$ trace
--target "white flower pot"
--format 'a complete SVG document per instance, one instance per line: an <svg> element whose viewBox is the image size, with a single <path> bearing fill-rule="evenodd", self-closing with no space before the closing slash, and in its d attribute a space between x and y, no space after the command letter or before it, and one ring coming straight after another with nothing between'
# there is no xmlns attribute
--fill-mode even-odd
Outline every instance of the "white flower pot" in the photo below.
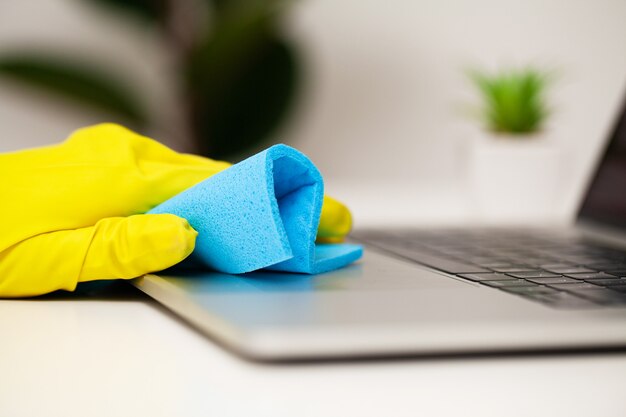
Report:
<svg viewBox="0 0 626 417"><path fill-rule="evenodd" d="M557 203L561 157L558 147L544 135L520 136L497 135L493 133L483 132L472 140L469 149L469 171L470 191L479 220L485 223L511 223L544 222L552 220L555 213L555 203Z"/></svg>

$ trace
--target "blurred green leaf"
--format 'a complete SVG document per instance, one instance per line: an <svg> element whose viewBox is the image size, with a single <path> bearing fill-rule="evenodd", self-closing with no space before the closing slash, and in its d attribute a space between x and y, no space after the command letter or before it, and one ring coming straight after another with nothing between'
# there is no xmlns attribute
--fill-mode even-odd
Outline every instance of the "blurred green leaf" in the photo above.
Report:
<svg viewBox="0 0 626 417"><path fill-rule="evenodd" d="M163 21L168 11L167 0L88 0L88 2L97 3L106 7L114 8L123 11L127 12L149 22Z"/></svg>
<svg viewBox="0 0 626 417"><path fill-rule="evenodd" d="M223 10L218 19L212 24L211 29L197 44L190 54L186 64L188 84L197 87L201 87L204 91L211 90L218 90L230 79L236 78L237 72L263 48L273 34L277 16L276 1L268 0L264 1L252 0L242 6L240 1L227 0L227 10Z"/></svg>
<svg viewBox="0 0 626 417"><path fill-rule="evenodd" d="M231 5L235 0L206 0L211 6L215 11L220 12L222 11Z"/></svg>
<svg viewBox="0 0 626 417"><path fill-rule="evenodd" d="M220 86L219 91L212 90L198 91L195 97L193 109L193 118L196 134L201 140L200 145L202 153L213 158L226 159L250 149L268 137L275 129L286 114L293 98L297 82L298 66L293 52L287 43L277 38L267 40L262 50L246 66L243 71L239 71L236 78L230 78L228 83Z"/></svg>
<svg viewBox="0 0 626 417"><path fill-rule="evenodd" d="M76 63L37 56L20 55L0 57L0 76L10 78L48 91L121 117L126 121L140 126L145 123L146 117L140 106L128 90L104 74Z"/></svg>
<svg viewBox="0 0 626 417"><path fill-rule="evenodd" d="M220 13L236 11L236 10L253 9L260 6L266 9L273 7L282 3L293 1L294 0L205 0L206 3L212 8L214 12Z"/></svg>
<svg viewBox="0 0 626 417"><path fill-rule="evenodd" d="M191 54L187 66L187 87L191 102L193 128L203 154L215 158L227 158L246 152L267 138L284 118L295 94L299 70L297 58L292 46L274 30L283 1L265 1L235 2L224 11L213 29Z"/></svg>

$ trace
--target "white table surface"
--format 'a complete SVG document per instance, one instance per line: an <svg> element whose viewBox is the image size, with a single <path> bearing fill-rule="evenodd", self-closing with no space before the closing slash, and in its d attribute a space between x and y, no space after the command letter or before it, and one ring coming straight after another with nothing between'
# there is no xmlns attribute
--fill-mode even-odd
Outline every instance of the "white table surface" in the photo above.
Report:
<svg viewBox="0 0 626 417"><path fill-rule="evenodd" d="M0 301L0 416L366 416L432 416L436 415L489 416L626 416L624 393L626 377L626 354L465 359L413 360L295 365L269 365L246 362L219 347L149 300L140 298L122 301Z"/></svg>
<svg viewBox="0 0 626 417"><path fill-rule="evenodd" d="M131 291L129 295L89 299L54 298L33 300L0 300L0 416L263 416L427 416L446 415L511 417L516 416L626 416L626 353L558 356L409 360L341 363L273 365L251 363L238 358L195 331L159 305L139 292Z"/></svg>

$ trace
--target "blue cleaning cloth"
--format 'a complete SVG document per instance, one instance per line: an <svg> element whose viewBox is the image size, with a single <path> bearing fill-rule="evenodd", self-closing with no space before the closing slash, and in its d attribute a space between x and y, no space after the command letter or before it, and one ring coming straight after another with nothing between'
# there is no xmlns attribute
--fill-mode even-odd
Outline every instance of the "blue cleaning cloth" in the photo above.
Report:
<svg viewBox="0 0 626 417"><path fill-rule="evenodd" d="M313 274L325 272L348 265L362 256L362 246L347 244L315 245L315 239L323 201L323 182L321 174L305 155L287 145L276 145L233 166L184 191L154 208L148 213L170 213L187 219L193 228L199 232L192 258L215 270L233 274L244 273L262 269Z"/></svg>

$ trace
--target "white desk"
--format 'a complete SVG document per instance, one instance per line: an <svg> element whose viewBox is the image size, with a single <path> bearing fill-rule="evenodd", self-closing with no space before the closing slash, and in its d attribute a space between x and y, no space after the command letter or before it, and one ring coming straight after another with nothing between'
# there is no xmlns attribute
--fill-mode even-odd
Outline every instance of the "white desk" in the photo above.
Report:
<svg viewBox="0 0 626 417"><path fill-rule="evenodd" d="M409 360L401 361L311 365L263 365L246 362L221 349L151 301L141 298L123 301L0 301L0 415L5 416L273 416L432 416L436 415L489 416L626 416L624 396L626 377L626 355L612 355L491 359Z"/></svg>
<svg viewBox="0 0 626 417"><path fill-rule="evenodd" d="M269 416L273 417L338 416L427 416L444 415L512 417L517 416L626 416L626 354L476 359L408 360L389 362L340 363L309 365L266 365L250 363L235 357L189 327L151 300L138 293L121 301L76 300L0 301L0 416L153 416Z"/></svg>

